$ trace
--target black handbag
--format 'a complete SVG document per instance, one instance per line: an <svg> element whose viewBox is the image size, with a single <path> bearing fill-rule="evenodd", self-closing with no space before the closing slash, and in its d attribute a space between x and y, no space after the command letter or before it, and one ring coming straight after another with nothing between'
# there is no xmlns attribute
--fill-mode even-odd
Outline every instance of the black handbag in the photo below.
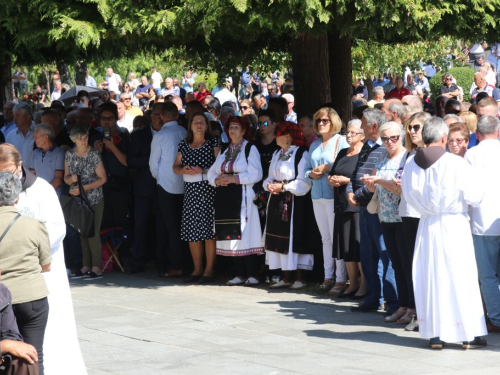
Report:
<svg viewBox="0 0 500 375"><path fill-rule="evenodd" d="M94 225L94 214L83 187L80 176L78 176L78 186L80 190L80 196L68 196L62 195L60 200L65 220L65 222L78 232L82 238L93 238L95 234Z"/></svg>

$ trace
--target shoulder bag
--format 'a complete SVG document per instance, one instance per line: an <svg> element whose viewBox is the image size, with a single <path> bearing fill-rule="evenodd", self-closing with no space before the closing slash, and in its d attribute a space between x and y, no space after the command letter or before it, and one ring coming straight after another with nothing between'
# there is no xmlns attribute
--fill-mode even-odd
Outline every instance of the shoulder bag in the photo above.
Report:
<svg viewBox="0 0 500 375"><path fill-rule="evenodd" d="M82 238L89 238L94 237L95 233L94 228L94 213L89 202L81 181L81 176L78 176L78 185L80 192L80 196L69 196L61 195L61 204L65 220L65 222L78 232Z"/></svg>

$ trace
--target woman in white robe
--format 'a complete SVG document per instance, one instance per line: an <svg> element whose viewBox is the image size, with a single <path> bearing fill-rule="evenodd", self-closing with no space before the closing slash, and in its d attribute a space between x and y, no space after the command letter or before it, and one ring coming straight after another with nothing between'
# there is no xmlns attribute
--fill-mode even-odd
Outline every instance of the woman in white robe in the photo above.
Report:
<svg viewBox="0 0 500 375"><path fill-rule="evenodd" d="M431 347L436 348L442 347L442 342L465 342L469 342L480 336L487 334L479 289L476 264L471 232L467 214L468 204L476 205L482 200L482 189L471 168L463 159L445 152L447 125L439 142L429 144L427 148L418 150L416 155L410 157L405 167L402 178L402 191L406 200L421 216L418 229L413 262L413 281L420 336L424 338L438 339L436 347L431 339ZM426 120L423 136L425 140L427 128L434 119Z"/></svg>
<svg viewBox="0 0 500 375"><path fill-rule="evenodd" d="M19 152L12 145L4 144L0 146L0 171L14 171L22 179L23 189L15 206L23 216L34 218L39 220L45 224L49 235L52 256L51 271L43 273L48 289L49 314L44 339L44 373L50 375L65 375L70 373L76 375L86 375L87 371L82 356L78 340L71 294L68 281L64 257L63 240L66 233L66 227L60 203L53 187L44 180L24 170Z"/></svg>

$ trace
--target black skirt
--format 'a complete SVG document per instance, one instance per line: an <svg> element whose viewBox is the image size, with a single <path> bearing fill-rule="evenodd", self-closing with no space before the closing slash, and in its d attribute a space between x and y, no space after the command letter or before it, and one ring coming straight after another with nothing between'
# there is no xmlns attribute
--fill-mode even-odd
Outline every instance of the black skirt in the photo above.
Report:
<svg viewBox="0 0 500 375"><path fill-rule="evenodd" d="M335 214L333 244L333 258L343 259L346 262L360 262L360 239L359 216L359 212L347 212Z"/></svg>
<svg viewBox="0 0 500 375"><path fill-rule="evenodd" d="M241 239L241 220L242 190L242 185L235 184L231 184L226 186L217 188L216 190L214 206L215 210L215 230L216 240L222 241L227 240L237 240Z"/></svg>
<svg viewBox="0 0 500 375"><path fill-rule="evenodd" d="M285 192L277 195L271 194L269 200L267 212L267 221L265 241L265 249L283 254L288 254L290 245L291 214L293 205L294 197L290 192Z"/></svg>

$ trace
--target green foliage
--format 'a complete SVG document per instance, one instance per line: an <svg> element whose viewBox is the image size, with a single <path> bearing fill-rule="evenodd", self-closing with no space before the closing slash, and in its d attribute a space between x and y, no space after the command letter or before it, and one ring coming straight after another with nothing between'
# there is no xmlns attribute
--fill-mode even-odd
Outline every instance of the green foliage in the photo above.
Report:
<svg viewBox="0 0 500 375"><path fill-rule="evenodd" d="M462 87L464 94L463 101L470 101L470 93L469 91L474 78L475 69L467 67L456 67L458 68L453 68L446 71L440 71L429 80L429 84L432 95L433 101L438 95L439 97L440 88L442 85L442 75L446 73L451 73L456 80L458 86Z"/></svg>

